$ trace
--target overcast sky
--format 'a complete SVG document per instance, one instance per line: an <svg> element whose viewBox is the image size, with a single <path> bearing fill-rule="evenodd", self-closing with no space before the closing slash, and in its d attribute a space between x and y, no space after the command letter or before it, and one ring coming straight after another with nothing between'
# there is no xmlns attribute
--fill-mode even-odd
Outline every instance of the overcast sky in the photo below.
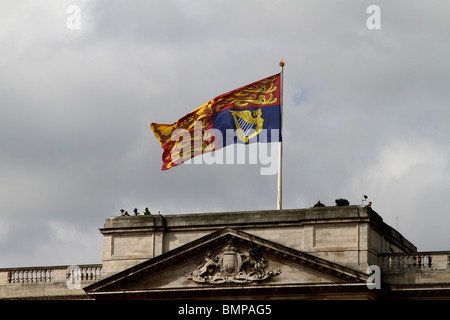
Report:
<svg viewBox="0 0 450 320"><path fill-rule="evenodd" d="M102 263L102 237L99 231L108 217L120 215L119 209L142 211L147 205L153 213L170 214L276 209L277 177L259 175L262 164L182 165L162 172L162 149L150 128L150 122L172 123L218 95L279 72L278 60L284 59L283 208L308 208L318 200L333 207L337 198L347 198L351 204L362 204L362 195L366 194L386 223L397 229L420 250L450 250L450 218L448 204L450 193L450 1L262 1L167 1L143 1L17 0L0 2L0 267ZM369 30L367 9L372 3L380 7L381 29ZM80 8L80 29L70 29L67 24L74 16L70 4Z"/></svg>

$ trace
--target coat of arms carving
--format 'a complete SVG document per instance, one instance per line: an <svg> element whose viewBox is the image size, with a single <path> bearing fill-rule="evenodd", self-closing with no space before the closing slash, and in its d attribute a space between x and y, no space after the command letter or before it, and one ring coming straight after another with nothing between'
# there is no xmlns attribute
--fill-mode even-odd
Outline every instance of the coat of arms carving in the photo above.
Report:
<svg viewBox="0 0 450 320"><path fill-rule="evenodd" d="M230 240L224 248L215 256L212 251L208 250L205 255L204 261L193 271L186 275L187 279L200 283L222 284L225 283L247 283L255 281L262 281L281 274L281 269L276 270L266 271L268 263L258 248L251 249L246 253L240 253Z"/></svg>

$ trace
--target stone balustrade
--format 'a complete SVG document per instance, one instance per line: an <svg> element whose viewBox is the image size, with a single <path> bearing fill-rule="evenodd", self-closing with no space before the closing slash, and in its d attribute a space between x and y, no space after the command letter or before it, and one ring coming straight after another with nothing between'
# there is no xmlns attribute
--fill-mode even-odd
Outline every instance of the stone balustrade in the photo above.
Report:
<svg viewBox="0 0 450 320"><path fill-rule="evenodd" d="M435 251L433 252L423 252L403 253L399 253L379 254L380 263L379 261L381 271L421 270L439 270L450 269L450 251Z"/></svg>
<svg viewBox="0 0 450 320"><path fill-rule="evenodd" d="M92 265L68 266L36 267L32 267L10 268L0 269L0 285L9 284L39 283L64 282L70 277L75 280L86 281L94 281L99 279L102 273L102 264L94 264Z"/></svg>
<svg viewBox="0 0 450 320"><path fill-rule="evenodd" d="M50 269L30 269L22 270L12 270L8 272L7 279L7 283L23 283L44 282L52 282L54 275L54 270Z"/></svg>

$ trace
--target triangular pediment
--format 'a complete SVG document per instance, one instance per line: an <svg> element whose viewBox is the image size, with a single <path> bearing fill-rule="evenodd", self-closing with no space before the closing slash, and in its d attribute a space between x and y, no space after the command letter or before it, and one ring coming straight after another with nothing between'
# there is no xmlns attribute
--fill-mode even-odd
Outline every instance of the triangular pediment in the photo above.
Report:
<svg viewBox="0 0 450 320"><path fill-rule="evenodd" d="M83 289L91 296L96 298L115 297L123 298L127 296L152 298L168 296L175 297L190 297L200 294L224 294L231 295L238 290L247 289L251 291L280 290L296 288L333 286L360 285L364 284L367 276L360 272L261 238L235 229L225 228L200 238L140 264L101 280Z"/></svg>

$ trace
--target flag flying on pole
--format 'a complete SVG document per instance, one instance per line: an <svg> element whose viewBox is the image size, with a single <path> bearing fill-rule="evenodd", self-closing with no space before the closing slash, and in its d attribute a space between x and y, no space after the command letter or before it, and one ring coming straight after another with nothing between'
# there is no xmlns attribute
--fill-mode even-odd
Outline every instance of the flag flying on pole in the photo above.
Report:
<svg viewBox="0 0 450 320"><path fill-rule="evenodd" d="M163 149L162 159L163 163L162 170L167 170L201 154L214 151L233 143L272 142L281 141L280 86L280 73L252 83L216 97L178 120L172 124L162 124L152 123L151 128Z"/></svg>

